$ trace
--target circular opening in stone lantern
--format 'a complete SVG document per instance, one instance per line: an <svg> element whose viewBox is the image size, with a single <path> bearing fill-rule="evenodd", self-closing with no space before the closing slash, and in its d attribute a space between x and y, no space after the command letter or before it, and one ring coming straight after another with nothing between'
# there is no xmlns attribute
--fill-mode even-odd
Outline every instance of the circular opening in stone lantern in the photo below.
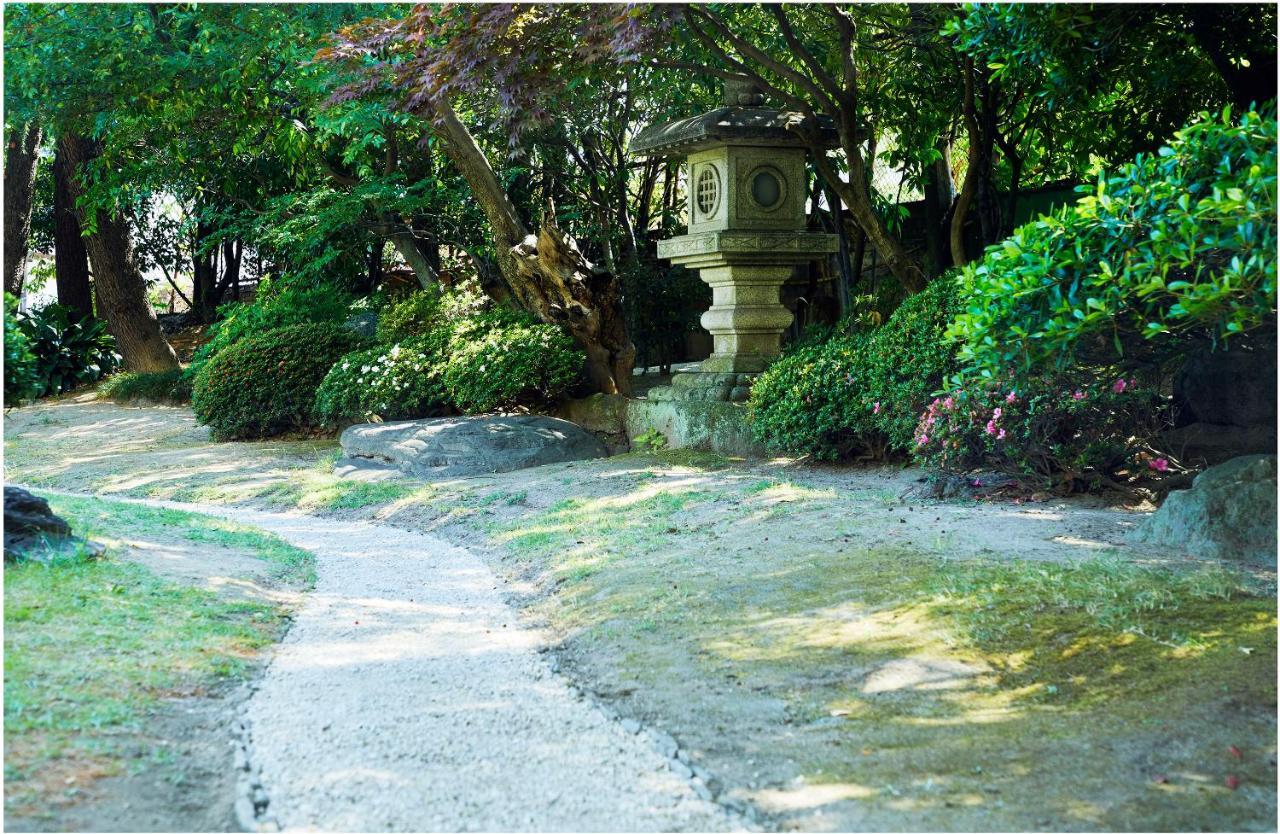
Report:
<svg viewBox="0 0 1280 834"><path fill-rule="evenodd" d="M699 212L704 218L713 215L718 205L720 189L718 173L714 166L708 165L703 167L697 178L696 185L696 204Z"/></svg>
<svg viewBox="0 0 1280 834"><path fill-rule="evenodd" d="M784 195L782 179L778 173L770 168L761 168L753 172L750 179L750 191L752 198L760 208L768 210L775 208L782 202Z"/></svg>

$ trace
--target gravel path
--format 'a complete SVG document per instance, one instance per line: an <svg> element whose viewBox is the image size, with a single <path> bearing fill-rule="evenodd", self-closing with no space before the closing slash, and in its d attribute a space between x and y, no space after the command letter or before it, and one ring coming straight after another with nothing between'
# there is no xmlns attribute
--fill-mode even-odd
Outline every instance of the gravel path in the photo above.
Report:
<svg viewBox="0 0 1280 834"><path fill-rule="evenodd" d="M719 805L700 797L701 786L680 762L669 759L647 730L636 734L575 693L539 653L540 635L521 627L488 568L472 554L435 537L368 524L329 521L306 516L146 500L150 504L217 515L267 530L316 555L318 579L247 706L253 758L269 801L263 820L268 828L327 830L584 830L593 831L726 830L738 826Z"/></svg>

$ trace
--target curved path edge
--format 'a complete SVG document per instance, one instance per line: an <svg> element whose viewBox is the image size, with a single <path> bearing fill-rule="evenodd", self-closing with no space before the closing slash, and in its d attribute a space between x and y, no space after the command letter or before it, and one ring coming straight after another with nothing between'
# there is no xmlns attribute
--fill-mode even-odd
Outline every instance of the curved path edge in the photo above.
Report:
<svg viewBox="0 0 1280 834"><path fill-rule="evenodd" d="M550 647L542 633L522 626L489 568L475 554L431 535L361 522L335 521L308 515L89 494L37 487L36 492L101 498L200 513L258 527L316 555L317 583L295 612L293 625L265 669L245 707L243 747L251 758L237 757L245 792L239 802L242 824L260 830L404 830L713 831L752 828L739 813L716 803L702 779L692 773L669 736L617 719L555 672L544 653Z"/></svg>

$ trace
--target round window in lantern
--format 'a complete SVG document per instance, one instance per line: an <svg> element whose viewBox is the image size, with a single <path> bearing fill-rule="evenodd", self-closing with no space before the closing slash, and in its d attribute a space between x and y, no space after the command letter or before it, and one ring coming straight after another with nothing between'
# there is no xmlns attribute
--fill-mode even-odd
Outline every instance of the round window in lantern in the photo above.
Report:
<svg viewBox="0 0 1280 834"><path fill-rule="evenodd" d="M718 172L714 166L708 165L703 167L697 177L695 198L698 211L702 217L711 217L718 207L720 193Z"/></svg>
<svg viewBox="0 0 1280 834"><path fill-rule="evenodd" d="M782 202L785 195L781 176L777 171L771 168L761 168L752 173L750 180L750 191L752 198L759 208L770 210L778 207Z"/></svg>

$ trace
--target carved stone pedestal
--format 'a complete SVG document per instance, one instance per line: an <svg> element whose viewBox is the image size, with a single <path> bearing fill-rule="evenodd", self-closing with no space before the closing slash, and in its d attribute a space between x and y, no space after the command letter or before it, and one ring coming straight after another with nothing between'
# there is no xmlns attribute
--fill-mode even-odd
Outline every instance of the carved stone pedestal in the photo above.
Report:
<svg viewBox="0 0 1280 834"><path fill-rule="evenodd" d="M670 388L652 390L649 395L653 399L745 401L753 378L773 361L780 352L781 337L792 320L792 314L781 302L781 288L790 276L795 266L836 250L839 241L832 235L803 231L764 231L742 232L712 231L678 237L658 243L658 255L680 265L699 270L700 277L713 288L713 303L700 319L703 327L713 335L713 354L701 363L698 372L677 373Z"/></svg>

